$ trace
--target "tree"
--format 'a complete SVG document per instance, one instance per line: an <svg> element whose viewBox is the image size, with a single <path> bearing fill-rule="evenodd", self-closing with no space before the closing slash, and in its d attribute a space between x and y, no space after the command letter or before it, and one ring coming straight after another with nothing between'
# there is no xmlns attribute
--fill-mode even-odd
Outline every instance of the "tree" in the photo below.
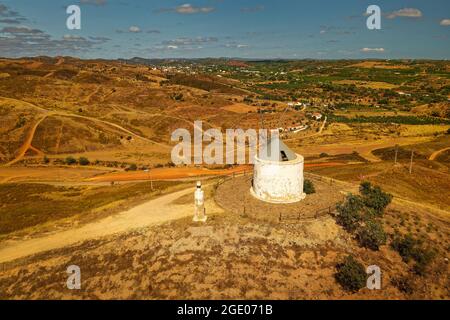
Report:
<svg viewBox="0 0 450 320"><path fill-rule="evenodd" d="M50 161L46 155L45 155L43 159L44 164L48 164Z"/></svg>
<svg viewBox="0 0 450 320"><path fill-rule="evenodd" d="M352 232L356 230L362 220L364 215L362 211L364 208L364 202L360 196L356 196L352 194L347 194L345 201L338 204L337 205L336 209L338 213L337 218L336 216L337 223L344 227L347 231Z"/></svg>
<svg viewBox="0 0 450 320"><path fill-rule="evenodd" d="M378 250L380 246L386 243L387 236L383 229L382 225L379 221L370 220L365 223L365 225L360 228L357 236L361 246L366 247L373 250Z"/></svg>
<svg viewBox="0 0 450 320"><path fill-rule="evenodd" d="M80 165L85 166L89 165L90 163L90 161L85 157L80 157L78 161Z"/></svg>
<svg viewBox="0 0 450 320"><path fill-rule="evenodd" d="M384 212L385 208L391 203L392 199L392 195L387 193L383 192L379 186L372 187L370 182L365 181L361 183L360 188L360 192L362 196L363 201L366 206L375 210L376 214L380 217Z"/></svg>
<svg viewBox="0 0 450 320"><path fill-rule="evenodd" d="M311 180L305 179L304 184L304 192L309 195L310 194L314 194L316 192L315 189L314 185Z"/></svg>
<svg viewBox="0 0 450 320"><path fill-rule="evenodd" d="M77 161L74 157L70 156L69 156L65 159L65 163L68 165L76 164L77 162Z"/></svg>
<svg viewBox="0 0 450 320"><path fill-rule="evenodd" d="M367 276L364 266L359 262L351 255L348 255L344 260L344 261L336 266L337 272L335 276L336 281L346 290L353 292L357 292L362 288L366 286Z"/></svg>

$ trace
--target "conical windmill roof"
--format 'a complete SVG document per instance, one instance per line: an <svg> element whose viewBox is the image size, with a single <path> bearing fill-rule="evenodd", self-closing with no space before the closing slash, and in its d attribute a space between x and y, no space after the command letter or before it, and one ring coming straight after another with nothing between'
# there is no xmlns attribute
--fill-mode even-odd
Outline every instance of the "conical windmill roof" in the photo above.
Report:
<svg viewBox="0 0 450 320"><path fill-rule="evenodd" d="M288 147L284 143L279 137L273 137L269 142L261 147L257 157L262 160L273 161L283 162L287 161L291 161L297 159L297 155ZM274 148L274 152L272 152L272 148Z"/></svg>

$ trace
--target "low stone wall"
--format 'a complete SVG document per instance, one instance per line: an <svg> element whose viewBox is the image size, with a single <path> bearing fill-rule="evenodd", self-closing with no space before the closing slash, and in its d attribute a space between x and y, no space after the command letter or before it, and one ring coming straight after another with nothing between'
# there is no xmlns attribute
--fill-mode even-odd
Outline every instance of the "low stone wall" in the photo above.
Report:
<svg viewBox="0 0 450 320"><path fill-rule="evenodd" d="M250 192L252 176L239 176L224 181L216 187L215 198L216 203L224 209L228 211L255 219L273 223L296 223L307 220L315 219L321 216L328 215L339 201L343 200L344 196L327 181L313 180L314 185L316 190L316 194L307 195L304 200L296 203L286 204L274 204L261 201L252 196Z"/></svg>

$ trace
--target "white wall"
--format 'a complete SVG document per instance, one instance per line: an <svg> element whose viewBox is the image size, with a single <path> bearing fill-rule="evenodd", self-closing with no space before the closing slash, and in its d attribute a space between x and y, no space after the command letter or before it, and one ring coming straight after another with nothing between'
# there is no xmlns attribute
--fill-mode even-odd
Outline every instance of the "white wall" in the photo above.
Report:
<svg viewBox="0 0 450 320"><path fill-rule="evenodd" d="M255 197L261 200L274 203L290 203L299 201L304 199L303 186L304 179L303 174L304 160L302 156L297 155L297 159L286 162L278 162L264 161L256 158L254 168L253 186L251 192Z"/></svg>

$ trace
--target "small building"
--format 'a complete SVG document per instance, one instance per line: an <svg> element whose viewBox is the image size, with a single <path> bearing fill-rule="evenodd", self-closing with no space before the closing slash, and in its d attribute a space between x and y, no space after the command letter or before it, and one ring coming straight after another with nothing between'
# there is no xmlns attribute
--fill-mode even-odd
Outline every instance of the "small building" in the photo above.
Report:
<svg viewBox="0 0 450 320"><path fill-rule="evenodd" d="M265 146L261 147L259 154L255 156L254 171L251 193L254 197L260 200L271 203L292 203L300 201L306 196L303 190L304 178L303 174L304 164L304 160L303 156L296 154L291 150L277 137L271 139Z"/></svg>
<svg viewBox="0 0 450 320"><path fill-rule="evenodd" d="M322 119L322 114L317 112L314 112L311 116L312 118L318 121L318 120Z"/></svg>

